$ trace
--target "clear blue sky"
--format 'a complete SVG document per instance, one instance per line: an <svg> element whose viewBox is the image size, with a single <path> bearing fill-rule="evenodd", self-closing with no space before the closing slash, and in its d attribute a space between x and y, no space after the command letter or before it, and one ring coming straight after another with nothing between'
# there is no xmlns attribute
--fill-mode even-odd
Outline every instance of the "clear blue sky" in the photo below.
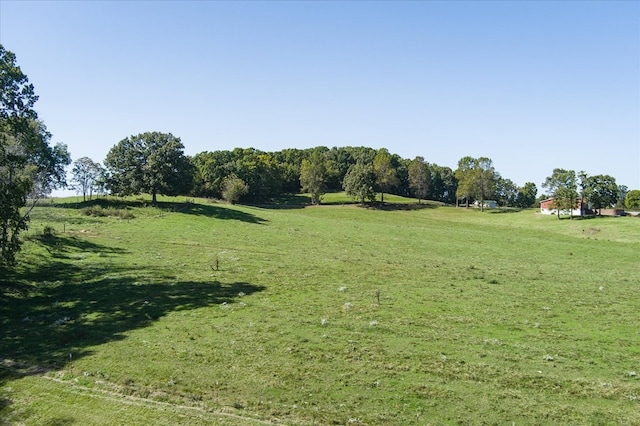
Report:
<svg viewBox="0 0 640 426"><path fill-rule="evenodd" d="M424 157L429 162L455 169L462 156L489 156L500 174L520 185L531 180L539 186L558 167L595 174L608 174L631 189L640 189L640 2L631 1L508 1L486 2L282 1L278 2L148 1L0 1L0 43L17 55L17 60L40 96L36 109L56 141L66 143L74 159L85 156L101 162L110 148L125 137L147 131L170 132L181 138L188 154L247 146L266 151L319 146L356 146L385 147L404 158Z"/></svg>

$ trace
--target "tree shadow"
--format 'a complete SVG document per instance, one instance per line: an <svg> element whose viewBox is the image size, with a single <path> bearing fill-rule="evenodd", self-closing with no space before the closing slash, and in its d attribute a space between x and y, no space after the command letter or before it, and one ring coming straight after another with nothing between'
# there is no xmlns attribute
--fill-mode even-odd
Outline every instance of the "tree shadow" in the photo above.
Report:
<svg viewBox="0 0 640 426"><path fill-rule="evenodd" d="M365 205L360 204L359 206L369 209L373 210L392 211L407 211L429 209L434 209L440 207L439 205L431 203L426 202L422 203L387 203L375 202L373 203L363 204Z"/></svg>
<svg viewBox="0 0 640 426"><path fill-rule="evenodd" d="M521 211L524 209L518 208L514 208L506 207L504 208L499 208L485 209L486 212L490 214L497 214L516 213Z"/></svg>
<svg viewBox="0 0 640 426"><path fill-rule="evenodd" d="M207 217L224 220L235 220L248 223L261 224L266 222L266 220L250 213L240 211L226 207L209 204L196 203L188 200L184 202L163 201L159 201L154 204L150 201L139 199L135 200L116 198L100 198L88 201L59 203L53 202L48 206L59 208L73 209L80 210L84 208L95 206L99 206L106 209L116 209L129 210L135 208L153 207L165 212L176 212Z"/></svg>
<svg viewBox="0 0 640 426"><path fill-rule="evenodd" d="M264 287L244 282L223 283L216 281L207 282L181 281L158 270L147 270L145 277L127 275L127 270L110 267L87 269L57 260L53 260L28 270L6 273L0 280L0 386L7 380L61 368L68 362L91 354L89 347L124 338L125 332L145 327L172 311L190 310L220 304L224 302L231 303L238 297L262 291ZM32 281L43 276L47 276L49 281ZM22 285L26 291L13 291Z"/></svg>
<svg viewBox="0 0 640 426"><path fill-rule="evenodd" d="M128 252L121 248L107 246L95 243L75 236L70 234L56 234L54 235L39 235L31 236L30 239L38 243L48 251L52 258L59 259L70 259L73 253L99 253L101 257L125 254Z"/></svg>
<svg viewBox="0 0 640 426"><path fill-rule="evenodd" d="M248 203L247 205L254 207L273 210L282 209L302 209L306 207L311 206L311 198L297 194L286 194L281 196L277 197L266 203Z"/></svg>

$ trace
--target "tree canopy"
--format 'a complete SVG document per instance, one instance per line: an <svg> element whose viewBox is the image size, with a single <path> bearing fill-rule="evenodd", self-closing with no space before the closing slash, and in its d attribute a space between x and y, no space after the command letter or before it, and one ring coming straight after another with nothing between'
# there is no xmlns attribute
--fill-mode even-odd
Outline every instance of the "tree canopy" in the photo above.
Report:
<svg viewBox="0 0 640 426"><path fill-rule="evenodd" d="M104 162L108 172L108 186L112 193L120 195L131 195L143 193L151 193L153 202L157 202L157 194L168 195L175 195L186 194L191 188L193 180L192 166L189 160L184 154L184 147L178 138L169 133L147 132L123 139L108 152Z"/></svg>
<svg viewBox="0 0 640 426"><path fill-rule="evenodd" d="M38 200L47 195L54 189L66 186L65 167L71 162L67 148L64 144L50 145L51 136L33 108L38 99L33 86L17 64L15 55L0 45L0 265L9 265L14 263L16 254L21 247L20 233L28 228L29 214L30 210ZM28 199L31 200L31 207L23 211Z"/></svg>
<svg viewBox="0 0 640 426"><path fill-rule="evenodd" d="M549 192L550 197L553 198L553 205L557 212L558 217L559 219L561 210L569 211L572 218L572 213L576 206L576 202L578 197L577 186L577 180L575 171L555 168L551 176L547 177L543 185Z"/></svg>
<svg viewBox="0 0 640 426"><path fill-rule="evenodd" d="M367 201L375 202L376 191L375 193L376 177L372 163L357 162L357 163L351 166L344 178L343 187L346 193L363 204Z"/></svg>

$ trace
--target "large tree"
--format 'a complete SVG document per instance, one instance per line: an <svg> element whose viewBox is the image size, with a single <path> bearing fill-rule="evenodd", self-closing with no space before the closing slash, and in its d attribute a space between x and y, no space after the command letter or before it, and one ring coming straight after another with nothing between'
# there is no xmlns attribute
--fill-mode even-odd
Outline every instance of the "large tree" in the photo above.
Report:
<svg viewBox="0 0 640 426"><path fill-rule="evenodd" d="M591 207L600 211L599 209L613 207L618 200L619 193L619 189L614 178L608 175L593 175L588 177L585 196L588 200Z"/></svg>
<svg viewBox="0 0 640 426"><path fill-rule="evenodd" d="M359 200L361 204L364 204L366 200L373 202L375 199L376 191L375 193L376 176L372 164L368 163L358 162L350 167L343 180L343 187L346 193L353 198Z"/></svg>
<svg viewBox="0 0 640 426"><path fill-rule="evenodd" d="M154 204L157 200L157 194L168 195L186 194L190 190L193 179L193 168L189 160L184 154L184 147L178 138L169 133L148 132L125 138L112 148L107 155L104 162L109 174L109 187L113 193L121 195L132 195L142 193L151 193Z"/></svg>
<svg viewBox="0 0 640 426"><path fill-rule="evenodd" d="M559 219L561 210L565 210L569 211L571 219L573 216L573 209L575 208L578 197L577 186L577 180L575 171L556 168L553 171L551 176L547 177L543 185L543 187L547 189L550 197L553 198L553 206L557 211L558 220Z"/></svg>
<svg viewBox="0 0 640 426"><path fill-rule="evenodd" d="M62 144L50 146L51 136L33 108L38 98L35 94L33 85L28 82L28 78L16 64L16 56L0 44L0 266L13 264L21 245L20 233L28 227L29 213L38 200L47 195L54 189L65 186L65 167L71 162L66 146ZM28 207L27 200L32 200Z"/></svg>
<svg viewBox="0 0 640 426"><path fill-rule="evenodd" d="M408 174L409 184L410 188L413 192L413 195L417 198L419 204L421 199L426 199L427 195L428 197L431 175L429 168L423 157L419 156L409 163Z"/></svg>

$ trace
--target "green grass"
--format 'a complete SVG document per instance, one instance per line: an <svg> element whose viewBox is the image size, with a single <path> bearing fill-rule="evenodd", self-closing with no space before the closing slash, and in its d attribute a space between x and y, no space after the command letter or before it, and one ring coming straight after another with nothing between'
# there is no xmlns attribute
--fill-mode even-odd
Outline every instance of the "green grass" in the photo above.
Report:
<svg viewBox="0 0 640 426"><path fill-rule="evenodd" d="M639 275L640 218L602 218L569 221L536 214L534 210L482 212L427 203L419 208L387 195L384 201L402 203L362 207L351 204L344 194L326 194L327 206L304 208L304 196L280 201L278 208L237 206L165 197L156 208L145 199L100 202L111 215L86 215L82 210L97 203L78 203L75 198L36 208L19 268L0 279L4 293L0 305L0 416L9 424L259 424L263 422L303 424L640 424L640 363ZM52 227L54 236L43 235L44 227Z"/></svg>

